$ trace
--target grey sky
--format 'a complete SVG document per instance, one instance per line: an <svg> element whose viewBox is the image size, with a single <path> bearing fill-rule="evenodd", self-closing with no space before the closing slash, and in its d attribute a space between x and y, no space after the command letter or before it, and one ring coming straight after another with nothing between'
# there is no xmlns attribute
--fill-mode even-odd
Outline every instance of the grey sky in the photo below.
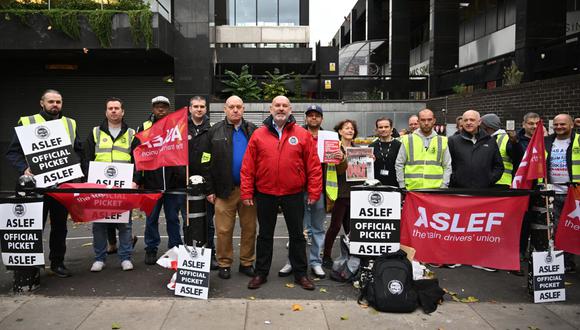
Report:
<svg viewBox="0 0 580 330"><path fill-rule="evenodd" d="M314 47L317 41L321 41L321 45L326 46L332 39L334 35L356 2L356 0L310 0L310 39L311 47Z"/></svg>

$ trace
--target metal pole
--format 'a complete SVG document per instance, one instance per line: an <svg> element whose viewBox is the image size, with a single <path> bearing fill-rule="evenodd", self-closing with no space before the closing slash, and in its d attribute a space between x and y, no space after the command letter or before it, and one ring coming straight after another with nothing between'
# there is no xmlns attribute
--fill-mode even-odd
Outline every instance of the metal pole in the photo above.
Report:
<svg viewBox="0 0 580 330"><path fill-rule="evenodd" d="M51 0L48 0L48 10L51 10Z"/></svg>

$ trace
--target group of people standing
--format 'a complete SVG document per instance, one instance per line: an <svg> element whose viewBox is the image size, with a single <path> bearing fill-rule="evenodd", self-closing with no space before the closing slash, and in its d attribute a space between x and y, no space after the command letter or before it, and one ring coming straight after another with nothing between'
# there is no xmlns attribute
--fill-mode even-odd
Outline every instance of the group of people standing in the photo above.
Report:
<svg viewBox="0 0 580 330"><path fill-rule="evenodd" d="M295 282L305 289L312 290L316 287L307 274L308 264L313 275L323 279L326 275L324 268L332 268L332 247L341 227L348 234L350 227L350 190L354 183L346 181L346 148L353 146L358 133L357 124L354 120L342 120L334 128L340 138L340 149L335 155L339 163L332 166L321 163L317 151L317 139L324 117L324 110L316 104L305 108L305 126L297 125L290 100L282 95L274 98L269 109L270 113L259 128L244 118L245 102L238 96L229 96L224 105L224 119L211 126L204 97L194 96L188 104L189 175L200 175L205 179L206 211L208 229L206 246L215 250L211 265L221 279L229 280L234 262L233 233L237 216L241 228L239 272L251 278L247 288L256 289L266 283L272 263L274 231L279 210L283 213L289 236L288 263L278 272L279 277L294 274ZM432 188L508 188L540 117L536 112L524 115L523 128L517 134L503 130L498 116L494 114L480 115L477 111L468 110L461 116L457 133L449 138L437 134L434 130L436 119L431 109L424 109L410 118L407 135L397 136L392 119L384 117L377 119L375 124L377 139L369 147L373 148L375 177L383 184L410 190ZM134 163L133 150L140 144L135 134L150 127L169 113L171 101L162 95L151 100L151 115L136 131L128 127L123 118L125 113L122 100L114 97L106 101L105 118L101 124L93 128L84 144L80 143L75 121L62 113L62 94L54 90L47 90L40 99L40 113L19 119L19 126L51 120L63 120L86 175L89 161ZM186 187L186 171L184 167L165 167L151 171L135 171L132 187L163 190L163 195L146 221L144 240L146 265L156 264L160 239L158 219L163 206L167 225L168 249L183 244L179 219L179 213L184 220L183 234L186 243L191 243L191 228L185 226L186 195L174 189ZM568 182L580 182L580 148L570 115L560 114L554 118L554 134L546 137L548 180L556 188L555 219L562 208ZM102 270L115 239L115 230L119 233L118 253L123 271L133 269L132 253L135 242L130 221L126 224L93 224L95 258L90 271L97 272ZM49 196L45 196L44 222L49 212L51 221L50 252L51 270L60 277L67 277L71 274L64 264L67 210ZM6 155L19 174L32 175L26 161L18 138L14 135ZM529 221L524 221L521 243L522 256L527 246ZM324 225L327 209L332 209L330 224L325 232ZM573 259L569 255L566 265L566 271L574 271ZM311 245L307 250L307 238Z"/></svg>

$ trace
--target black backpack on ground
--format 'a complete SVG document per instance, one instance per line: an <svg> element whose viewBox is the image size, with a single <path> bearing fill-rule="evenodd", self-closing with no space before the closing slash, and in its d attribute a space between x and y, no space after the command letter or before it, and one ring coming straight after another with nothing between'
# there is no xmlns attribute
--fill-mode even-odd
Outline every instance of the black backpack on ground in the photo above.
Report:
<svg viewBox="0 0 580 330"><path fill-rule="evenodd" d="M388 253L384 254L375 260L372 271L366 273L362 281L359 302L364 298L368 303L372 307L379 311L386 312L390 312L407 313L415 311L418 305L418 295L414 287L412 266L404 251L400 250L393 253Z"/></svg>

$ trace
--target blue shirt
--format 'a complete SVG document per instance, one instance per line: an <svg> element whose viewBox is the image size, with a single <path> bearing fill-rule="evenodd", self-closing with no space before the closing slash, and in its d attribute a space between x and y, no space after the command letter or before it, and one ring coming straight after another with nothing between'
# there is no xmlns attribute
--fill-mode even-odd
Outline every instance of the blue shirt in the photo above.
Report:
<svg viewBox="0 0 580 330"><path fill-rule="evenodd" d="M243 158L248 144L248 140L240 126L239 128L234 128L232 143L233 143L233 155L232 174L234 185L240 185L240 174L242 163Z"/></svg>

